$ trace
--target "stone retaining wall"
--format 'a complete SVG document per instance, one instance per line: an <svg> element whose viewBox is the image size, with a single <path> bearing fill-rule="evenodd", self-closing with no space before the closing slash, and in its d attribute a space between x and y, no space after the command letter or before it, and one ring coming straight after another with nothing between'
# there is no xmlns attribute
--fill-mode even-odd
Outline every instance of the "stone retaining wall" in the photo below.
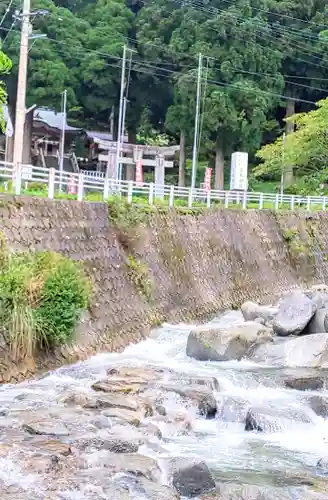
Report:
<svg viewBox="0 0 328 500"><path fill-rule="evenodd" d="M151 217L149 226L140 233L140 240L134 249L123 246L116 229L108 222L108 207L101 203L80 203L73 201L53 201L39 198L3 197L0 201L0 229L4 234L9 248L16 251L53 249L77 260L82 260L93 281L94 293L89 313L85 315L72 345L63 347L52 356L18 363L11 359L6 346L0 346L0 382L15 382L32 376L38 371L83 359L96 352L122 349L127 344L140 340L148 333L151 326L162 321L187 321L196 320L224 308L236 307L248 298L263 302L305 282L324 282L328 276L327 258L328 252L328 214L324 212L311 215L304 213L275 213L267 211L248 211L226 210L196 216L171 213L158 213ZM145 264L152 293L146 297L131 277L129 261L131 254L136 263ZM288 230L309 248L309 255L295 255L291 250Z"/></svg>

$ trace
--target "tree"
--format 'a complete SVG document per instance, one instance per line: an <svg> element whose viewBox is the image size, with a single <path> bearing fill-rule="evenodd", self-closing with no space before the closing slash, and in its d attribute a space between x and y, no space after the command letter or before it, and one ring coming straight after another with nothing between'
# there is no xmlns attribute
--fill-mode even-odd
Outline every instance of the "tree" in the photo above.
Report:
<svg viewBox="0 0 328 500"><path fill-rule="evenodd" d="M317 103L317 109L309 112L296 114L289 118L295 125L295 131L287 136L284 143L281 135L274 143L262 147L258 152L257 155L263 162L255 169L254 174L259 177L268 174L278 175L283 171L285 161L294 166L296 173L299 176L312 174L326 168L328 157L328 98Z"/></svg>
<svg viewBox="0 0 328 500"><path fill-rule="evenodd" d="M199 52L211 56L208 74L208 85L202 119L203 125L203 142L206 146L207 154L214 157L215 173L215 187L222 190L224 186L224 162L234 149L241 148L248 150L258 147L261 141L263 131L267 128L267 117L270 111L279 101L276 95L280 93L284 83L280 70L282 55L278 50L272 50L268 43L264 46L257 43L259 27L266 28L266 20L259 16L254 16L252 9L242 4L228 6L218 1L215 6L221 7L210 15L205 11L198 12L197 27L194 46L190 49L192 54ZM189 20L191 15L187 6L185 12ZM276 74L274 78L267 78L266 73Z"/></svg>

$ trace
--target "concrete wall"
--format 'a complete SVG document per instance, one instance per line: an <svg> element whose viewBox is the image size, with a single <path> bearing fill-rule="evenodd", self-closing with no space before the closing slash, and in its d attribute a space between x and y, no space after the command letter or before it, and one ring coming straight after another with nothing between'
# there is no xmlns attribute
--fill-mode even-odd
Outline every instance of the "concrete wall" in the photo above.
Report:
<svg viewBox="0 0 328 500"><path fill-rule="evenodd" d="M104 204L80 203L73 201L53 201L36 198L7 198L0 198L0 228L6 238L8 247L15 251L52 249L83 262L93 282L94 294L89 313L85 315L72 345L61 348L52 357L13 361L5 345L0 346L0 382L13 382L32 376L36 371L83 359L96 352L121 349L129 343L140 340L148 333L151 326L162 321L186 321L199 319L220 309L239 306L244 300L249 299L265 302L284 291L307 282L324 282L328 276L327 258L328 252L328 214L282 213L277 214L267 211L244 211L227 210L195 216L172 213L158 213L151 217L148 227L141 229L133 242L127 242L108 221L108 207ZM151 296L145 297L132 276L128 264L131 254L137 263L144 264L151 289Z"/></svg>

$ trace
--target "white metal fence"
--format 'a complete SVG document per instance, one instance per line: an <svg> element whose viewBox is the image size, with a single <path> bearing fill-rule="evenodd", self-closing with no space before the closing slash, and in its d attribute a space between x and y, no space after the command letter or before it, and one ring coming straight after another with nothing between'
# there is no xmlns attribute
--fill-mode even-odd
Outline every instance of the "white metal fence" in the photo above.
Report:
<svg viewBox="0 0 328 500"><path fill-rule="evenodd" d="M179 206L186 206L190 208L205 206L209 208L213 205L220 205L226 208L231 207L267 209L290 209L303 208L307 210L327 210L328 197L316 196L282 195L278 194L251 192L239 192L212 190L208 192L203 189L182 187L171 185L156 185L152 183L138 184L132 181L117 181L94 175L86 171L78 173L80 174L29 165L25 165L16 171L12 163L0 162L0 188L2 192L13 192L17 195L26 194L46 196L50 198L70 196L80 201L84 199L94 201L108 200L111 195L125 196L129 203L135 202L149 204L165 204L170 207Z"/></svg>

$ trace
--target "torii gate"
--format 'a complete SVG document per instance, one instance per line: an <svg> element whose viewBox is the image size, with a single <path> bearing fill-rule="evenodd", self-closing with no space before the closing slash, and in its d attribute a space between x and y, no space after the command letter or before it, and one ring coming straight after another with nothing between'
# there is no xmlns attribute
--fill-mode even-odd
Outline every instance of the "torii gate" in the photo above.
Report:
<svg viewBox="0 0 328 500"><path fill-rule="evenodd" d="M121 154L127 156L121 156L121 163L127 166L126 171L126 180L135 180L136 161L142 161L142 166L147 166L154 167L155 171L155 180L154 184L155 190L155 196L160 197L164 197L165 171L166 168L173 168L174 164L173 160L169 160L166 158L172 158L176 152L180 150L180 146L169 146L159 147L155 146L139 145L125 143L121 145ZM108 153L99 154L99 161L106 163L106 172L109 178L115 178L116 168L116 142L110 141L105 141L95 138L95 142ZM153 159L149 158L144 158L144 156L150 157L154 157Z"/></svg>

